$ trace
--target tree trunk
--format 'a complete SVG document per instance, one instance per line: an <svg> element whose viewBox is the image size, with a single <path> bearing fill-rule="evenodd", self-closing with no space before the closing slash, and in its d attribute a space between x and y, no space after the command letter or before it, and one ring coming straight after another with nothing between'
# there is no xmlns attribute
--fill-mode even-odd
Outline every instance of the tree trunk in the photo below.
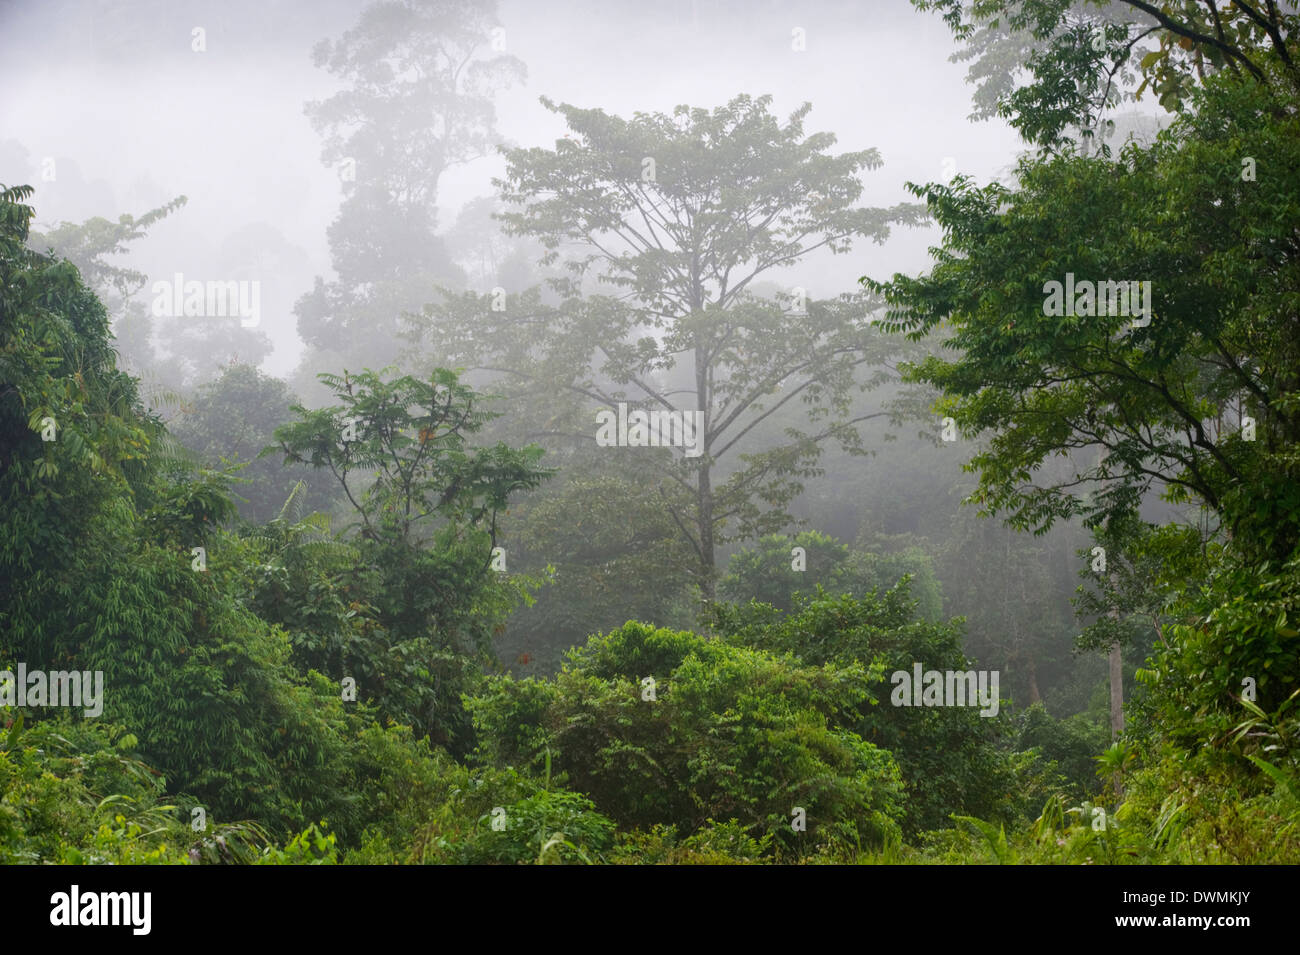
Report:
<svg viewBox="0 0 1300 955"><path fill-rule="evenodd" d="M705 604L714 603L716 593L715 566L715 548L713 532L712 496L710 467L704 463L700 468L698 480L698 506L700 554L700 584ZM707 449L703 454L707 456Z"/></svg>
<svg viewBox="0 0 1300 955"><path fill-rule="evenodd" d="M1122 658L1120 645L1117 643L1111 646L1109 657L1110 707L1110 718L1112 739L1117 740L1124 729L1122 672Z"/></svg>
<svg viewBox="0 0 1300 955"><path fill-rule="evenodd" d="M711 482L711 441L709 437L711 396L709 385L709 368L704 347L697 339L694 358L697 393L697 407L702 413L704 432L701 441L700 471L698 477L698 525L700 552L700 583L703 599L706 605L713 604L716 594L713 500Z"/></svg>
<svg viewBox="0 0 1300 955"><path fill-rule="evenodd" d="M1028 659L1028 664L1027 668L1029 685L1029 701L1031 705L1041 701L1041 696L1036 677L1036 663L1032 654Z"/></svg>

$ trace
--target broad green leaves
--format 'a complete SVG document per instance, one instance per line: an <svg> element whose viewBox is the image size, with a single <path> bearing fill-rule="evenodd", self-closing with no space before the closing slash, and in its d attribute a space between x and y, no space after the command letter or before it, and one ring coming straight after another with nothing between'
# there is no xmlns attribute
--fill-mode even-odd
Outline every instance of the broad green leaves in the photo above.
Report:
<svg viewBox="0 0 1300 955"><path fill-rule="evenodd" d="M319 375L342 403L315 411L293 406L299 420L278 429L275 435L286 460L326 470L339 482L368 534L390 533L403 542L414 543L423 522L433 518L463 521L470 527L491 527L497 512L505 508L512 493L536 487L547 474L535 467L543 452L537 446L513 451L503 445L473 450L467 442L494 414L478 408L478 396L450 371L439 368L428 381L407 376L386 380L380 373L368 372Z"/></svg>
<svg viewBox="0 0 1300 955"><path fill-rule="evenodd" d="M1021 163L1019 189L971 184L919 188L948 236L930 276L866 283L892 305L885 327L919 336L939 330L957 358L931 357L910 369L909 377L939 386L947 396L942 406L966 435L990 434L988 446L970 461L981 477L975 498L992 512L1006 512L1017 526L1038 530L1078 513L1095 522L1133 509L1147 488L1160 485L1173 500L1193 494L1266 550L1287 553L1296 539L1296 462L1288 450L1300 435L1295 405L1297 350L1288 328L1297 263L1287 247L1300 211L1292 184L1300 170L1294 118L1275 115L1261 89L1217 81L1197 97L1198 112L1181 120L1149 150L1130 146L1118 162L1070 156ZM1069 274L1094 280L1150 280L1153 288L1153 318L1145 328L1114 314L1072 317L1047 315L1045 285ZM1090 501L1069 482L1040 487L1033 475L1050 456L1085 451L1073 458L1080 479L1100 485ZM1265 152L1277 178L1252 182L1241 179L1241 157L1253 151ZM1251 440L1237 421L1243 415L1257 419L1258 440Z"/></svg>

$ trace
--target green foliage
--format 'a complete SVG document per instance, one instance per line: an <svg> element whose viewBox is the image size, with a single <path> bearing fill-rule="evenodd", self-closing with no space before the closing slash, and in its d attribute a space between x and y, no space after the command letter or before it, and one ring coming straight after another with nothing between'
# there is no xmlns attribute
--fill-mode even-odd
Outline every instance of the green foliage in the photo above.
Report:
<svg viewBox="0 0 1300 955"><path fill-rule="evenodd" d="M684 627L693 619L691 553L642 468L629 460L623 469L599 448L564 456L562 476L522 499L509 516L511 570L547 574L548 584L538 593L535 605L521 609L511 617L497 646L503 661L522 674L558 671L563 653L593 633L611 630L629 618Z"/></svg>
<svg viewBox="0 0 1300 955"><path fill-rule="evenodd" d="M1086 714L1076 714L1065 719L1054 719L1040 702L1015 713L1010 745L1018 752L1032 752L1045 763L1048 772L1059 772L1061 778L1057 787L1078 800L1096 794L1099 787L1095 777L1096 757L1106 747L1109 737L1108 726Z"/></svg>
<svg viewBox="0 0 1300 955"><path fill-rule="evenodd" d="M573 650L555 681L492 678L481 692L467 701L479 730L483 758L497 765L537 766L546 755L567 786L589 794L598 809L625 826L673 825L692 836L712 818L733 818L755 839L771 836L773 850L798 855L826 842L875 845L897 831L900 785L892 758L845 727L843 719L867 701L868 671L861 665L800 667L793 658L728 645L692 634L631 623ZM790 823L795 806L806 809L808 832L795 834ZM656 700L643 699L642 678L654 676Z"/></svg>
<svg viewBox="0 0 1300 955"><path fill-rule="evenodd" d="M611 843L614 823L597 812L591 800L572 792L544 790L502 808L504 829L492 828L490 813L481 818L471 838L458 847L455 861L464 864L567 864L596 862Z"/></svg>
<svg viewBox="0 0 1300 955"><path fill-rule="evenodd" d="M45 600L72 602L76 594L68 570L81 565L90 527L119 496L141 492L145 474L142 463L162 428L141 413L134 381L115 369L104 307L80 281L73 265L31 252L25 246L33 210L21 202L32 192L25 187L0 188L0 393L0 614L7 631L39 637L43 623L23 607L42 607ZM43 595L32 602L17 599L22 592Z"/></svg>
<svg viewBox="0 0 1300 955"><path fill-rule="evenodd" d="M302 826L311 816L346 813L347 795L331 789L345 750L338 688L292 671L285 634L254 616L224 585L233 575L223 564L223 538L215 528L234 511L221 475L201 474L195 479L161 449L165 435L157 420L143 415L132 379L115 369L104 309L69 266L29 252L22 244L31 210L17 202L26 192L19 188L0 195L0 264L5 292L0 298L0 375L0 498L6 501L0 547L0 623L6 635L5 656L34 668L104 671L103 718L129 726L144 759L221 818L251 818L273 829ZM52 441L42 441L40 419L48 414L60 424ZM191 548L207 546L208 572L195 569Z"/></svg>
<svg viewBox="0 0 1300 955"><path fill-rule="evenodd" d="M1127 783L1130 805L1142 810L1142 820L1150 827L1158 846L1164 846L1163 860L1183 864L1295 864L1300 857L1300 814L1295 799L1284 791L1261 791L1234 771L1226 772L1203 763L1189 765L1179 757L1178 763L1164 762L1149 776L1131 777Z"/></svg>
<svg viewBox="0 0 1300 955"><path fill-rule="evenodd" d="M275 431L285 461L306 464L330 474L339 484L360 524L355 544L360 564L324 579L317 573L316 584L329 591L335 608L346 600L352 613L365 605L381 629L367 633L379 652L359 661L373 680L358 685L365 698L376 700L384 714L412 726L462 753L468 746L468 729L458 698L479 661L488 655L493 627L516 599L528 599L531 580L518 575L502 580L492 566L499 514L505 510L513 493L537 487L551 473L537 466L541 448L471 447L469 441L496 414L480 409L480 396L459 381L455 372L438 368L427 380L372 372L320 376L341 403L315 411L294 405L297 420Z"/></svg>
<svg viewBox="0 0 1300 955"><path fill-rule="evenodd" d="M939 12L956 37L967 45L951 59L974 60L967 79L978 84L975 118L1002 116L1028 140L1047 147L1060 144L1075 129L1088 136L1105 131L1100 121L1106 110L1127 98L1138 99L1149 89L1167 111L1182 111L1201 83L1216 74L1247 75L1293 95L1300 87L1300 72L1293 61L1300 19L1294 10L1270 4L1265 14L1247 4L1114 2L1103 0L911 0L917 9Z"/></svg>
<svg viewBox="0 0 1300 955"><path fill-rule="evenodd" d="M1000 826L995 830L991 824L973 817L956 815L952 815L953 821L966 823L974 828L984 840L995 862L999 864L1006 864L1013 861L1013 853L1008 845L1004 826Z"/></svg>
<svg viewBox="0 0 1300 955"><path fill-rule="evenodd" d="M1063 154L1048 161L1022 160L1015 190L995 184L916 187L946 232L945 247L929 277L867 283L891 302L886 327L923 337L945 321L957 359L929 358L910 369L907 377L935 385L946 393L941 407L965 434L992 433L989 445L970 461L981 480L973 499L1022 528L1042 530L1057 520L1081 514L1090 524L1131 513L1149 487L1162 488L1175 503L1197 498L1220 515L1239 545L1276 559L1290 553L1300 533L1300 486L1294 449L1300 431L1295 338L1286 332L1295 262L1270 251L1287 242L1300 209L1288 185L1300 171L1300 138L1293 113L1277 114L1257 86L1212 81L1194 97L1197 113L1180 118L1149 150L1130 145L1118 162ZM1047 315L1045 281L1062 281L1068 272L1090 280L1134 277L1152 283L1152 321L1140 328L1118 314L1072 317ZM1101 452L1096 464L1045 487L1027 480L1049 456L1086 447ZM1241 158L1249 150L1277 172L1256 182L1242 181ZM1245 440L1235 422L1246 412L1258 418L1258 440ZM1077 488L1096 481L1097 492L1086 500Z"/></svg>
<svg viewBox="0 0 1300 955"><path fill-rule="evenodd" d="M847 594L832 598L823 591L796 600L795 609L786 616L760 604L719 607L713 623L725 641L773 653L792 654L807 666L853 666L871 660L877 681L900 669L910 674L916 661L928 669L967 670L969 662L962 652L959 626L918 621L905 579L882 594L872 590L859 599ZM1010 788L1011 769L995 749L996 738L990 720L982 719L973 707L906 707L859 705L852 717L842 722L864 739L894 754L907 788L905 828L908 832L941 826L950 812L959 809L986 814L1005 811L1000 801ZM888 693L889 683L882 683L881 694Z"/></svg>
<svg viewBox="0 0 1300 955"><path fill-rule="evenodd" d="M409 757L399 763L383 758L390 765L383 776L372 780L369 791L390 805L400 796L397 820L378 812L360 847L347 853L347 863L505 864L599 863L612 841L613 823L598 813L587 798L508 770L487 769L473 770L439 757L435 761L417 760L414 773ZM375 734L368 745L372 748L379 743L394 752L391 734ZM414 795L404 780L419 775Z"/></svg>
<svg viewBox="0 0 1300 955"><path fill-rule="evenodd" d="M284 466L269 458L258 456L273 439L274 429L289 420L295 399L284 383L247 364L231 364L212 380L200 386L192 400L182 407L182 413L170 426L171 433L209 468L239 467L237 489L241 517L259 523L274 519L299 482L306 481L310 486L298 494L307 510L323 510L329 506L332 479L311 473L309 468Z"/></svg>
<svg viewBox="0 0 1300 955"><path fill-rule="evenodd" d="M250 367L232 368L198 393L175 442L115 361L110 312L143 354L150 324L135 301L144 274L105 263L177 206L31 235L30 187L0 190L0 664L104 672L103 715L6 710L0 733L0 862L42 864L675 864L979 862L1049 864L1294 863L1300 856L1300 347L1294 334L1300 158L1293 11L1060 0L915 0L942 13L976 60L977 114L1002 114L1044 151L1019 163L1014 184L911 186L946 232L930 275L865 283L862 294L810 302L761 285L766 270L922 219L920 207L862 208L859 173L880 163L874 150L832 156L833 136L803 133L807 104L779 123L767 97L630 118L546 102L571 130L553 149L508 150L504 221L565 271L500 303L448 288L411 329L432 339L427 375L367 371L319 376L334 403L313 409ZM435 232L439 176L493 139L490 91L519 65L473 52L494 13L460 0L429 10L378 4L315 58L348 87L309 109L330 161L356 161L330 241L337 276L299 302L300 329L317 354L354 349L372 366L395 358L398 318L464 278ZM1112 742L1097 707L1058 721L1040 703L1039 680L1082 703L1090 683L1061 677L1071 629L1055 596L1079 532L1016 544L932 503L961 496L1040 534L1079 516L1108 560L1078 595L1080 651L1120 645L1140 666L1123 737ZM821 527L853 529L854 547L817 532L778 536L832 442L846 463L867 452L858 424L915 409L930 387L973 445L974 486L920 465L824 488ZM993 656L1031 705L982 720L976 707L881 706L891 671L971 669ZM707 421L694 456L660 448L614 457L590 449L591 405L670 409L682 393ZM1068 272L1088 281L1151 281L1151 316L1051 314L1043 295ZM1180 117L1151 144L1088 153L1104 115L1138 79ZM592 631L551 680L484 675L509 613L544 577L556 587L502 644L547 655ZM449 364L495 375L517 410L507 422ZM337 532L303 477L334 481L353 526ZM567 479L533 496L548 475L530 435L554 437ZM713 604L716 548L746 539L720 589L734 603ZM1171 507L1200 506L1198 523L1148 523L1157 490ZM914 358L884 405L859 396L890 379L897 358ZM465 220L465 232L493 257L484 204ZM950 605L980 621L963 648L961 618L944 623L940 576ZM230 526L241 479L255 524ZM492 564L507 527L513 535L509 574ZM528 274L520 244L496 273ZM695 596L706 602L700 633L686 629ZM883 297L890 310L875 328L864 319Z"/></svg>
<svg viewBox="0 0 1300 955"><path fill-rule="evenodd" d="M1150 147L1127 146L1118 160L1062 154L1020 162L1017 185L977 187L968 180L922 190L946 234L931 275L869 284L891 302L885 326L919 337L943 329L955 358L934 356L908 369L907 378L942 388L939 411L953 416L966 436L986 436L968 466L980 477L971 499L1021 529L1042 530L1079 515L1107 549L1110 568L1095 592L1081 594L1085 646L1125 645L1152 652L1129 710L1133 735L1154 751L1167 744L1252 788L1258 785L1250 755L1267 761L1249 735L1233 739L1243 687L1257 687L1261 711L1272 712L1300 688L1294 640L1300 546L1300 416L1297 343L1292 331L1297 260L1290 252L1300 211L1291 183L1300 169L1294 89L1220 71L1189 92L1186 111ZM1095 315L1048 314L1046 284L1069 273L1090 281L1126 279L1152 282L1151 322L1142 325L1104 307ZM1172 505L1200 505L1202 526L1149 527L1136 517L1157 490ZM1272 170L1267 176L1248 176L1243 157ZM1051 457L1066 457L1065 471L1043 468Z"/></svg>
<svg viewBox="0 0 1300 955"><path fill-rule="evenodd" d="M1188 593L1172 608L1180 622L1168 627L1168 644L1157 645L1143 678L1150 694L1151 718L1166 739L1194 751L1206 739L1248 754L1263 755L1260 749L1268 740L1253 729L1238 734L1242 706L1263 713L1276 713L1283 726L1295 718L1285 710L1300 689L1300 669L1297 665L1298 630L1294 622L1300 618L1300 554L1279 565L1266 561L1252 566L1234 552L1218 550L1209 578L1197 591ZM1242 698L1247 685L1255 686L1256 700L1248 705ZM1293 749L1282 744L1293 760Z"/></svg>
<svg viewBox="0 0 1300 955"><path fill-rule="evenodd" d="M755 599L784 611L791 609L795 592L807 592L819 584L833 592L841 575L840 567L849 555L849 547L829 536L816 531L804 531L792 537L774 534L761 537L755 547L742 549L731 556L727 575L719 582L719 596L728 601L741 604ZM796 569L793 551L795 547L803 549L803 570Z"/></svg>
<svg viewBox="0 0 1300 955"><path fill-rule="evenodd" d="M314 823L292 837L283 849L268 846L263 855L256 860L256 864L267 865L330 865L338 863L335 835L327 831L327 826L323 822L318 824Z"/></svg>
<svg viewBox="0 0 1300 955"><path fill-rule="evenodd" d="M590 434L592 407L701 413L706 424L689 456L663 453L640 456L653 471L656 499L694 556L691 570L706 600L714 595L716 546L776 531L790 522L787 507L816 473L823 446L833 443L863 454L859 423L884 412L858 416L851 409L853 395L889 376L884 370L863 378L858 369L886 364L906 345L874 333L863 320L872 302L858 294L805 302L801 294L759 294L758 287L776 266L792 265L821 248L842 254L858 239L884 240L892 226L919 222L917 205L864 209L859 172L881 164L876 149L833 155L834 136L803 130L810 103L797 108L784 123L771 113L771 96L740 96L712 110L679 106L670 113L638 113L630 119L544 100L571 130L555 147L510 149L500 195L513 208L501 216L510 234L534 238L547 250L541 264L551 266L572 253L549 286L506 297L503 310L483 295L448 291L413 328L439 359L504 374L513 397L532 404L540 396L581 395L585 403L564 416ZM765 446L749 440L749 433L782 408L804 411ZM541 429L557 426L554 413Z"/></svg>
<svg viewBox="0 0 1300 955"><path fill-rule="evenodd" d="M897 552L876 554L859 551L851 552L842 568L840 587L847 586L853 594L865 594L872 591L883 592L906 580L909 595L915 602L915 614L919 619L934 623L940 622L943 616L943 599L939 582L931 558L918 547L909 547Z"/></svg>
<svg viewBox="0 0 1300 955"><path fill-rule="evenodd" d="M5 744L0 750L0 864L186 864L192 835L166 800L162 778L155 770L131 755L135 741L117 725L47 721L24 729L20 718L10 727Z"/></svg>
<svg viewBox="0 0 1300 955"><path fill-rule="evenodd" d="M298 826L302 817L342 811L331 785L345 749L336 732L343 719L338 689L319 676L306 681L289 668L289 645L284 633L258 619L190 567L188 555L145 544L115 573L112 587L84 594L86 621L77 661L82 668L105 671L105 717L125 722L140 738L142 751L182 789L197 796L223 816L256 818L276 826ZM220 563L220 550L209 553L209 561Z"/></svg>
<svg viewBox="0 0 1300 955"><path fill-rule="evenodd" d="M621 834L609 860L615 864L695 865L758 864L769 858L770 833L755 840L739 822L733 819L725 823L710 821L688 838L678 840L675 826L658 825L645 832L638 830Z"/></svg>
<svg viewBox="0 0 1300 955"><path fill-rule="evenodd" d="M833 594L847 593L860 594L891 589L906 574L910 581L910 590L917 602L917 612L924 619L937 622L942 614L942 599L931 561L919 548L910 548L900 553L883 555L851 551L847 546L831 537L816 531L805 531L794 536L768 535L759 540L756 547L743 549L731 557L727 576L719 582L719 593L724 599L738 604L754 600L787 612L792 609L795 593L811 594L818 586ZM804 570L795 569L794 547L804 549Z"/></svg>
<svg viewBox="0 0 1300 955"><path fill-rule="evenodd" d="M319 376L332 390L341 404L313 411L294 404L292 409L299 419L278 429L275 436L285 460L327 470L340 483L369 539L388 537L410 544L431 518L462 522L472 528L489 525L497 512L504 509L512 492L536 487L546 473L534 467L543 452L535 446L516 451L502 445L471 450L467 441L497 414L478 408L480 396L459 382L456 372L438 368L427 381L405 375L388 380L381 371ZM363 491L356 487L357 473L374 475L374 481Z"/></svg>

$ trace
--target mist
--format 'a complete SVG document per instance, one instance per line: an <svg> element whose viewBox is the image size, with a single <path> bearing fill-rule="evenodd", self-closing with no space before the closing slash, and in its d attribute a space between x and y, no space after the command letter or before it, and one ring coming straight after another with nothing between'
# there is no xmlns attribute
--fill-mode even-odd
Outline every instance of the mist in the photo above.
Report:
<svg viewBox="0 0 1300 955"><path fill-rule="evenodd" d="M58 0L0 5L0 717L0 862L142 864L861 864L920 867L1271 864L1298 860L1300 501L1295 323L1300 15L1295 5L1121 0L762 0L228 0ZM1089 883L1094 911L1187 902L1114 888ZM1054 882L1024 882L1014 912L1050 911ZM160 934L182 904L152 907ZM932 888L911 900L933 922Z"/></svg>

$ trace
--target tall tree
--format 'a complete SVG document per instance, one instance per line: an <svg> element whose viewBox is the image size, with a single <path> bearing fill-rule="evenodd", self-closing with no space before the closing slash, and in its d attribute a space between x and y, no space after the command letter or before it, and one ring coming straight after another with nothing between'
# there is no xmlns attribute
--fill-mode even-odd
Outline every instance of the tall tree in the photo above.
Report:
<svg viewBox="0 0 1300 955"><path fill-rule="evenodd" d="M851 414L854 389L865 386L861 368L888 364L900 347L869 326L870 301L861 295L816 298L797 288L761 296L756 287L817 250L846 253L856 238L884 241L892 224L919 222L920 207L862 208L859 172L882 163L875 149L830 156L832 134L804 135L805 103L783 124L769 112L770 97L740 96L713 111L678 106L671 115L638 113L630 120L543 99L547 108L563 116L571 132L552 148L511 149L501 195L516 208L503 216L508 231L542 241L548 266L570 251L567 275L550 283L562 301L549 305L537 289L453 296L427 309L423 330L439 360L499 373L515 394L567 391L582 397L586 418L557 425L590 441L595 435L593 405L611 411L626 402L636 412L684 413L701 421L698 448L645 453L662 476L657 492L696 556L696 578L707 600L713 597L716 548L725 541L778 530L790 521L784 508L811 474L827 439L860 451L859 422L875 414ZM802 428L790 428L781 444L761 450L745 442L754 428L796 400L808 408Z"/></svg>
<svg viewBox="0 0 1300 955"><path fill-rule="evenodd" d="M324 136L323 161L339 171L345 198L328 235L336 281L318 278L315 287L296 306L299 334L308 344L361 366L380 367L397 357L396 322L401 312L417 309L429 299L435 283L454 284L462 280L436 233L438 184L446 169L481 155L496 141L493 94L500 86L523 75L522 63L512 56L492 54L502 44L493 4L467 0L384 0L365 8L356 25L336 41L323 40L313 50L314 63L345 83L345 89L306 108L314 127Z"/></svg>
<svg viewBox="0 0 1300 955"><path fill-rule="evenodd" d="M157 417L142 409L135 380L115 366L107 311L71 263L29 249L30 187L0 188L0 602L0 656L41 669L102 671L102 719L130 727L143 755L180 791L195 797L215 815L302 826L302 818L335 818L349 811L348 801L329 791L339 777L338 696L308 684L288 667L288 637L261 620L223 586L238 571L226 565L217 526L234 511L219 475L194 475L163 448L164 430Z"/></svg>
<svg viewBox="0 0 1300 955"><path fill-rule="evenodd" d="M438 369L427 380L372 372L320 376L336 395L337 404L316 411L293 405L297 420L276 429L275 438L286 463L309 465L332 477L351 506L360 562L347 572L355 594L373 606L390 639L389 658L414 661L400 670L379 674L377 696L389 714L411 722L439 742L467 751L467 726L460 704L461 681L488 653L491 630L513 593L528 585L522 578L500 580L495 563L499 516L516 492L536 488L549 473L537 465L543 451L537 447L472 447L470 443L493 413L481 409L480 396L458 381L454 372Z"/></svg>
<svg viewBox="0 0 1300 955"><path fill-rule="evenodd" d="M1259 695L1249 703L1265 713L1284 704L1300 685L1293 645L1300 543L1300 342L1295 332L1295 290L1300 284L1299 206L1293 185L1300 172L1300 139L1289 62L1270 37L1242 53L1264 79L1238 59L1191 89L1181 114L1150 148L1127 145L1117 159L1060 154L1021 161L1015 188L958 180L950 186L916 187L946 231L931 274L866 284L891 302L888 327L918 335L941 334L955 358L930 357L908 375L944 390L944 410L967 435L988 434L988 445L969 462L980 481L972 498L1020 528L1043 531L1057 521L1080 515L1090 527L1122 527L1159 493L1171 504L1203 506L1209 525L1202 561L1186 561L1186 546L1161 549L1157 585L1180 593L1152 670L1162 736L1190 746L1225 740L1241 712L1243 686ZM1073 472L1060 480L1044 479L1043 463L1063 457ZM1113 602L1112 633L1123 622L1121 607ZM1127 304L1116 299L1119 287L1128 288Z"/></svg>
<svg viewBox="0 0 1300 955"><path fill-rule="evenodd" d="M1046 147L1058 146L1080 132L1087 138L1100 131L1105 113L1121 102L1152 91L1167 110L1177 111L1206 77L1222 70L1236 76L1249 76L1279 92L1300 92L1300 73L1295 56L1296 35L1300 28L1300 13L1292 3L1203 0L1158 3L1139 0L911 0L917 9L938 12L964 46L952 59L972 62L967 79L977 84L973 117L1003 116L1030 141Z"/></svg>
<svg viewBox="0 0 1300 955"><path fill-rule="evenodd" d="M953 186L916 187L945 229L945 246L930 276L865 283L891 301L888 327L918 336L945 331L958 358L928 357L910 375L944 390L947 410L966 433L990 432L993 440L971 462L981 475L976 495L991 511L1006 511L1017 526L1041 530L1057 519L1083 514L1091 524L1132 512L1150 488L1163 489L1174 502L1201 501L1225 522L1242 544L1264 553L1289 554L1300 537L1293 499L1281 491L1295 482L1295 465L1288 451L1300 436L1300 415L1292 397L1300 386L1300 358L1289 298L1296 279L1294 224L1300 212L1289 186L1300 165L1291 137L1295 118L1277 114L1258 84L1215 83L1192 114L1161 135L1152 149L1127 148L1119 162L1066 155L1019 165L1020 189L960 181ZM1035 473L1048 456L1090 449L1071 477L1051 483L1035 481ZM1081 282L1067 312L1054 308L1051 285L1070 274ZM1103 284L1149 285L1122 310ZM1245 173L1257 163L1270 171L1258 180Z"/></svg>

